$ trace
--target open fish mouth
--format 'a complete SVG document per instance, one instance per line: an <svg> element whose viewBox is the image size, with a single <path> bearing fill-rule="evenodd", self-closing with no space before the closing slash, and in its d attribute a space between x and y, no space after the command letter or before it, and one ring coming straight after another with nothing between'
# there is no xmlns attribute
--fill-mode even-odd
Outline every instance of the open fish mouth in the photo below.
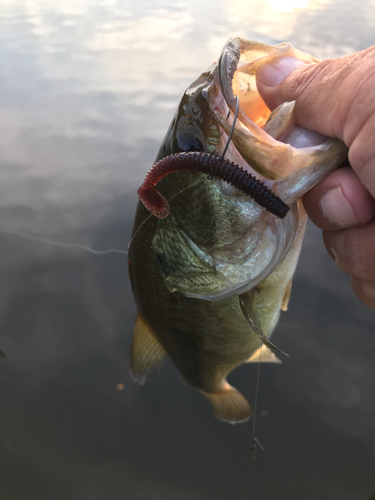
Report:
<svg viewBox="0 0 375 500"><path fill-rule="evenodd" d="M150 171L138 193L145 206L157 217L162 218L169 216L169 207L167 201L156 189L156 183L170 173L185 169L196 170L222 179L220 190L223 195L243 196L244 192L237 180L239 167L241 179L247 177L246 183L250 186L253 181L259 185L259 181L263 181L262 188L254 186L260 205L283 219L290 207L274 192L277 188L273 183L304 167L312 165L312 158L316 152L313 148L323 145L330 147L334 141L323 135L298 127L293 116L294 102L284 103L271 113L258 92L256 84L256 72L267 60L291 54L307 64L319 61L307 54L296 50L291 44L285 43L274 46L249 41L239 38L231 38L225 45L218 62L209 73L203 74L200 78L209 76L196 96L183 106L185 116L180 119L181 133L177 133L177 143L186 154L176 154L164 157ZM220 148L214 148L209 142L218 143L217 138L207 137L207 141L202 140L202 133L196 124L202 121L201 110L196 101L200 92L223 130ZM199 140L206 145L206 152L191 154L196 149ZM231 162L227 162L225 172L223 168L224 156L227 151ZM214 149L216 156L209 157L211 150L207 151L210 147ZM262 203L263 199L271 198L272 204ZM198 81L191 84L195 92ZM273 210L278 204L283 210ZM245 195L254 192L245 190ZM187 136L191 140L186 143ZM206 109L206 116L210 113Z"/></svg>
<svg viewBox="0 0 375 500"><path fill-rule="evenodd" d="M294 102L284 103L271 112L264 103L256 87L256 72L266 61L288 55L307 63L315 63L319 61L286 43L273 46L232 37L225 45L218 61L189 86L185 92L157 156L158 161L150 171L138 193L143 203L159 220L152 243L154 255L169 291L182 293L189 297L217 301L247 292L256 286L271 273L287 256L297 235L302 234L305 221L303 209L299 201L303 194L334 170L347 157L347 148L339 141L304 130L297 126L293 114ZM233 181L236 176L250 177L255 177L254 184L262 186L262 195L270 196L287 207L287 211L281 214L272 212L268 203L264 204L252 193L245 192ZM192 175L168 175L183 169L194 171ZM159 194L154 188L161 178ZM216 176L219 168L224 173ZM224 162L228 168L224 171Z"/></svg>
<svg viewBox="0 0 375 500"><path fill-rule="evenodd" d="M289 42L273 46L231 37L223 48L218 64L218 75L223 99L212 99L212 110L226 133L230 133L230 124L227 119L228 114L234 116L237 95L240 107L232 139L233 143L250 169L254 170L262 180L278 180L291 174L302 168L312 166L312 157L326 152L332 147L337 154L337 141L298 126L293 116L294 102L284 103L271 113L258 92L256 85L256 73L260 66L269 60L285 56L293 56L306 63L319 63L318 59L296 49Z"/></svg>

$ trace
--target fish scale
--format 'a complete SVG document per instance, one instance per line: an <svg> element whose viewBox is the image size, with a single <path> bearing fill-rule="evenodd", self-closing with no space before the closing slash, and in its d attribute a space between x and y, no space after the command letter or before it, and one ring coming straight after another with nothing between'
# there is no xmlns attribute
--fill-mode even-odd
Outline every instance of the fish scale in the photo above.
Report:
<svg viewBox="0 0 375 500"><path fill-rule="evenodd" d="M255 77L257 69L264 61L288 55L313 64L318 60L285 43L274 46L232 37L225 45L218 61L186 90L156 158L155 162L199 144L203 152L184 153L178 157L197 158L209 152L202 163L218 162L228 141L225 164L229 170L225 175L229 183L235 179L236 185L249 180L248 172L256 178L267 179L272 189L271 193L254 180L253 189L259 199L266 200L276 196L291 207L286 216L280 219L257 202L226 183L210 180L202 173L183 171L176 172L163 178L158 188L170 205L170 214L163 220L150 215L142 203L138 202L129 254L129 270L138 311L130 357L131 373L141 384L160 367L166 356L170 357L185 381L204 395L211 404L216 417L230 423L244 422L251 416L252 408L244 396L227 382L228 373L243 363L256 361L271 362L278 361L268 340L278 322L281 310L287 310L293 276L303 239L306 217L301 200L303 194L341 164L348 154L345 146L338 140L323 138L322 143L306 148L297 148L277 140L276 129L280 136L293 121L293 103L284 103L270 114L256 90ZM236 101L234 93L239 96L239 113L233 126ZM211 140L213 129L219 139L214 145ZM238 92L244 83L248 89L247 94ZM271 136L264 128L268 119L267 127L276 137Z"/></svg>

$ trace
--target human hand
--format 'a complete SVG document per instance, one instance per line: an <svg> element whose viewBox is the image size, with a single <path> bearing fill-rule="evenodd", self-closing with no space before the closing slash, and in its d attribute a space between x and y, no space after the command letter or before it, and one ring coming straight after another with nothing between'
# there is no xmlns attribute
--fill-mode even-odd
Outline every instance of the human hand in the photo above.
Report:
<svg viewBox="0 0 375 500"><path fill-rule="evenodd" d="M257 83L258 91L271 110L283 102L297 100L294 110L296 120L300 126L328 136L340 138L349 148L349 165L335 171L303 197L303 202L308 214L315 224L323 230L323 239L328 252L341 270L351 275L351 281L354 292L370 308L375 309L375 90L375 46L362 52L334 60L325 60L318 64L306 64L290 56L276 59L271 63L264 64L257 72Z"/></svg>

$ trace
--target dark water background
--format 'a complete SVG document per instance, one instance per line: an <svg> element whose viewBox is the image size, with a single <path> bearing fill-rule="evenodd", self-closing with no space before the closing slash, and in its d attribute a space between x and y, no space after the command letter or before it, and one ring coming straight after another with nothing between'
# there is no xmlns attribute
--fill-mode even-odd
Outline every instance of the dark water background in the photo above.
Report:
<svg viewBox="0 0 375 500"><path fill-rule="evenodd" d="M135 307L127 275L127 257L121 253L97 256L80 249L54 247L10 232L19 231L63 243L76 242L98 249L127 249L136 203L136 189L150 167L184 88L216 59L226 39L233 35L273 43L287 40L318 57L335 57L360 50L374 43L375 1L325 1L291 0L287 2L230 0L175 2L122 0L0 0L0 355L0 500L270 500L366 500L375 493L375 316L353 296L348 277L340 272L325 252L319 230L309 225L293 288L289 311L283 314L273 339L292 358L279 366L262 365L257 434L266 450L250 462L251 425L231 427L215 420L207 400L180 382L180 375L170 362L144 387L137 386L129 377L128 356L135 316ZM253 402L256 366L243 366L231 374L230 381Z"/></svg>

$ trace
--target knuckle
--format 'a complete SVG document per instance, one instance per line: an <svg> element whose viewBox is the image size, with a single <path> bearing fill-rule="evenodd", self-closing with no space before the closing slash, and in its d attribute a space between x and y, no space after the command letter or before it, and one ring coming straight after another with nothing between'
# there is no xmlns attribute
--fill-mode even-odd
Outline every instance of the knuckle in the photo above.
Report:
<svg viewBox="0 0 375 500"><path fill-rule="evenodd" d="M364 226L351 228L331 233L325 237L325 243L328 250L335 260L338 267L343 271L357 278L365 280L375 280L375 255L373 251L375 240L375 222Z"/></svg>

